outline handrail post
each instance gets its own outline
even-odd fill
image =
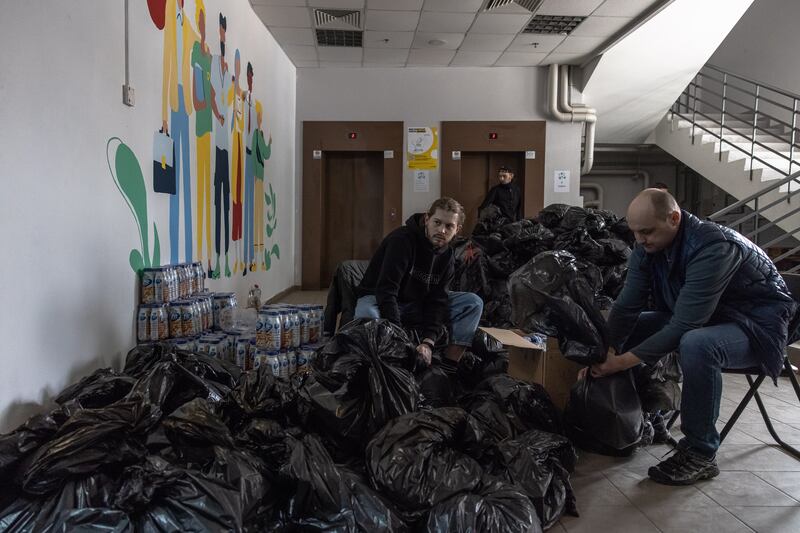
[[[798,106],[798,99],[793,97],[793,109],[792,114],[790,144],[789,164],[789,168],[788,175],[792,175],[793,158],[794,154],[794,150],[796,139],[796,128],[797,124],[796,122]],[[789,183],[789,193],[793,192],[792,191],[792,182]],[[787,195],[787,203],[790,203],[791,194]]]
[[[722,161],[723,141],[723,132],[724,128],[726,107],[727,93],[727,72],[723,76],[722,102],[721,107],[720,129],[719,138],[720,143],[719,146],[719,161]]]
[[[694,145],[695,143],[696,118],[697,96],[696,97],[697,92],[698,80],[700,73],[698,73],[694,79],[693,91],[692,114],[692,135],[691,144]]]
[[[750,168],[749,177],[752,182],[753,176],[754,147],[756,136],[756,127],[758,116],[758,109],[760,89],[760,85],[756,85],[755,94],[755,98],[753,114],[752,139],[751,137],[750,164]]]
[[[759,224],[759,198],[754,199],[754,208],[755,214],[753,227],[755,232],[754,239],[754,243],[758,246],[759,238],[759,234],[758,230]]]

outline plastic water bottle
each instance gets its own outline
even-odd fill
[[[247,308],[253,308],[257,310],[261,307],[261,290],[258,284],[255,284],[250,290],[248,294],[248,299]]]

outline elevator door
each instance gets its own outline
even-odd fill
[[[330,283],[337,266],[341,261],[356,259],[370,259],[382,240],[383,232],[383,152],[326,152],[323,182],[325,191],[324,218],[324,250],[321,282],[323,286]]]
[[[490,188],[499,183],[497,175],[500,167],[505,166],[514,172],[514,183],[520,190],[522,199],[524,198],[525,186],[525,160],[523,152],[461,152],[461,183],[460,194],[457,199],[464,207],[466,215],[463,231],[463,235],[470,235],[477,221],[479,207],[485,198]]]

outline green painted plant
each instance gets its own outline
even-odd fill
[[[156,224],[153,222],[153,232],[154,236],[152,260],[149,253],[147,198],[146,188],[141,168],[133,151],[118,137],[112,137],[107,144],[107,160],[110,171],[116,185],[132,213],[138,229],[141,250],[132,249],[129,256],[129,262],[134,272],[140,273],[143,268],[160,266],[160,244]],[[112,145],[113,140],[119,143],[113,151],[113,167],[112,163]]]
[[[265,193],[265,199],[267,206],[267,217],[266,232],[268,237],[272,237],[277,227],[276,198],[271,182],[269,185],[269,194]],[[264,251],[264,260],[265,268],[268,272],[271,266],[271,255],[280,260],[280,251],[279,246],[276,242],[272,247],[273,248]]]

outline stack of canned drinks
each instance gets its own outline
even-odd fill
[[[260,308],[256,325],[256,353],[254,359],[254,368],[267,364],[273,375],[286,378],[297,371],[308,371],[316,353],[309,345],[318,341],[320,336],[322,320],[322,306],[308,305],[268,304]]]

